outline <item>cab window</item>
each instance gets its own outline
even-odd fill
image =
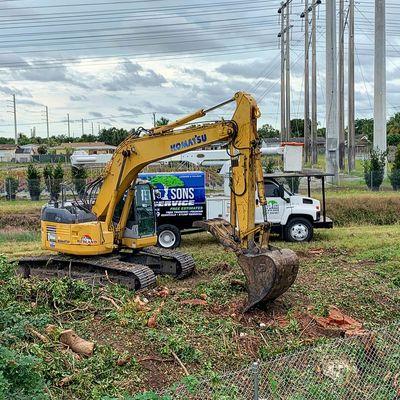
[[[266,182],[265,185],[265,196],[268,197],[279,197],[279,189],[277,185],[275,183],[271,182]]]

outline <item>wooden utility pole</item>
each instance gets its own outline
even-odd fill
[[[15,144],[18,145],[18,135],[17,122],[17,118],[16,101],[16,97],[14,93],[13,95],[13,106],[14,124],[15,140]]]
[[[281,25],[281,30],[278,36],[280,39],[281,61],[281,125],[280,138],[281,142],[286,141],[286,100],[285,77],[285,32],[284,34],[285,28],[285,15],[284,11],[285,3],[281,2],[281,8],[277,11],[280,13]]]
[[[311,121],[311,162],[313,166],[317,164],[318,160],[317,138],[318,126],[317,94],[317,52],[316,33],[317,21],[316,6],[320,3],[314,3],[312,10],[312,73],[311,96],[312,97],[311,104],[312,102]]]
[[[385,0],[375,0],[375,48],[374,71],[374,138],[373,142],[374,148],[384,152],[387,150],[386,121],[386,27],[385,4]]]
[[[310,161],[310,123],[309,125],[310,117],[310,101],[309,78],[309,13],[308,0],[305,0],[305,10],[302,16],[304,18],[305,28],[305,53],[304,76],[304,139],[305,159],[306,163]]]
[[[336,0],[326,0],[326,168],[327,172],[334,175],[332,179],[332,183],[338,183],[339,179],[339,141],[338,108],[338,99],[337,92],[338,88],[337,77],[337,41],[336,18]]]
[[[344,89],[345,91],[344,72],[344,43],[345,27],[344,4],[344,0],[339,0],[339,50],[338,73],[338,85],[339,83],[338,92],[338,112],[339,134],[339,166],[341,171],[344,171],[345,167],[345,100]]]
[[[290,140],[291,134],[291,77],[290,54],[290,4],[289,0],[286,3],[286,27],[285,31],[286,35],[286,75],[285,79],[286,95],[286,114],[285,112],[286,118],[286,140]]]
[[[354,0],[349,0],[349,41],[348,72],[348,86],[349,90],[348,101],[348,169],[350,174],[355,168],[355,75],[354,71],[355,65],[355,59],[354,20]]]
[[[70,127],[70,115],[68,112],[67,116],[67,120],[68,134],[68,138],[72,137],[71,136]]]
[[[47,136],[47,137],[48,142],[50,137],[49,122],[49,115],[48,106],[45,106],[45,116],[46,120]]]

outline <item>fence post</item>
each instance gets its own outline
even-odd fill
[[[259,400],[259,364],[258,362],[254,362],[251,369],[253,381],[253,400]]]

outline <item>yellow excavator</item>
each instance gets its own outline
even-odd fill
[[[233,98],[207,110],[203,109],[167,125],[137,132],[122,142],[99,178],[87,186],[84,195],[72,201],[67,201],[63,192],[60,201],[53,201],[43,207],[41,218],[41,237],[43,249],[52,251],[57,254],[22,259],[19,263],[24,276],[56,277],[69,276],[76,279],[84,279],[97,284],[118,283],[137,290],[150,287],[156,283],[156,274],[169,274],[181,279],[192,273],[195,265],[191,256],[171,250],[156,248],[156,221],[153,202],[153,187],[147,182],[138,181],[138,174],[147,165],[174,155],[201,148],[216,142],[226,142],[228,153],[231,159],[231,196],[230,223],[219,219],[199,222],[199,226],[209,231],[226,247],[235,252],[246,279],[248,294],[246,310],[254,306],[272,301],[286,291],[296,279],[299,263],[294,251],[276,249],[269,245],[270,224],[266,221],[261,225],[255,225],[255,214],[256,202],[266,205],[259,137],[257,131],[257,120],[261,114],[253,96],[239,91]],[[208,113],[231,102],[237,102],[232,119],[200,124],[193,122]]]

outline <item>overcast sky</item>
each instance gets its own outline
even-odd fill
[[[49,107],[51,134],[67,134],[66,116],[69,112],[72,123],[72,132],[76,136],[81,134],[81,119],[84,119],[85,133],[91,133],[92,128],[115,126],[129,128],[141,126],[150,127],[152,123],[152,113],[172,119],[204,107],[210,107],[229,98],[238,90],[248,91],[258,99],[263,116],[260,123],[268,122],[279,128],[280,54],[277,35],[280,29],[277,11],[280,2],[273,0],[255,0],[251,2],[236,0],[199,0],[195,2],[179,0],[109,0],[59,0],[55,1],[33,0],[6,0],[0,2],[0,105],[0,136],[13,136],[13,117],[10,106],[13,92],[17,98],[18,131],[29,135],[35,125],[37,135],[45,137],[44,104]],[[358,117],[371,116],[373,103],[373,40],[374,0],[361,0],[356,5],[356,103]],[[300,14],[304,7],[302,0],[293,0],[292,13],[292,106],[293,118],[303,116],[304,31]],[[395,112],[399,103],[400,80],[399,75],[400,57],[397,22],[400,12],[400,5],[393,0],[388,5],[388,114]],[[319,119],[322,126],[325,122],[324,96],[325,54],[325,4],[324,0],[318,13],[318,89]],[[229,118],[231,109],[227,108],[206,117],[208,119]]]

